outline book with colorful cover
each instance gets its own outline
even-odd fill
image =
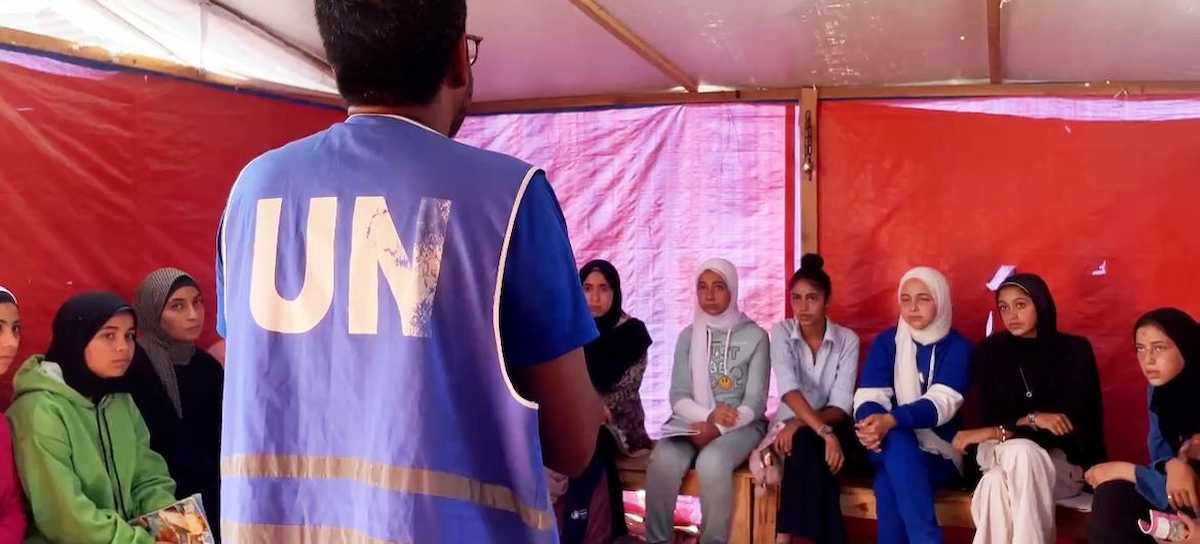
[[[158,544],[215,544],[215,539],[203,508],[200,495],[196,494],[178,501],[164,508],[137,518],[131,522],[132,526],[145,528]]]
[[[1158,542],[1181,542],[1188,539],[1189,533],[1187,526],[1177,515],[1151,510],[1149,521],[1138,519],[1138,525],[1142,532],[1152,537]]]

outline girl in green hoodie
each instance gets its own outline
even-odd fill
[[[130,520],[173,503],[175,485],[162,458],[149,447],[149,432],[129,394],[125,374],[133,357],[136,320],[132,309],[118,296],[106,293],[92,293],[71,298],[58,312],[53,322],[53,338],[46,356],[34,356],[25,363],[14,379],[15,399],[7,414],[13,428],[16,462],[33,515],[27,543],[115,544],[155,544],[147,531],[130,525]]]

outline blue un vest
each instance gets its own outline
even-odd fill
[[[536,169],[513,158],[459,144],[411,121],[383,116],[355,116],[324,131],[268,153],[248,165],[232,190],[221,232],[227,350],[222,462],[222,523],[226,542],[552,543],[557,541],[543,470],[534,408],[516,396],[504,372],[498,337],[499,288],[507,243],[519,199]]]

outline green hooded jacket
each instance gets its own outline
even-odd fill
[[[60,366],[35,355],[23,365],[14,378],[15,399],[6,414],[12,426],[16,463],[32,512],[26,543],[116,544],[155,544],[145,529],[131,527],[129,520],[174,503],[174,485],[163,458],[150,449],[148,430],[130,395],[126,393],[111,394],[102,398],[98,406],[64,383]]]

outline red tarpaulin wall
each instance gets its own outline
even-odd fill
[[[1200,316],[1200,287],[1195,278],[1200,259],[1194,208],[1200,199],[1195,173],[1200,170],[1200,120],[1096,122],[1106,104],[1075,100],[1065,120],[1040,112],[1037,117],[936,111],[858,102],[824,102],[820,111],[819,241],[835,283],[833,318],[859,332],[865,342],[896,322],[895,288],[899,277],[910,266],[926,264],[942,269],[953,283],[955,326],[974,340],[981,340],[994,299],[986,285],[1001,264],[1045,276],[1058,300],[1061,329],[1088,337],[1096,349],[1104,394],[1107,440],[1112,458],[1136,460],[1145,459],[1145,386],[1132,349],[1131,328],[1140,312],[1170,304]],[[1181,103],[1192,117],[1200,116],[1200,100]]]
[[[18,293],[25,327],[21,356],[44,351],[49,341],[49,326],[56,308],[71,294],[100,289],[113,290],[129,298],[142,278],[157,267],[176,266],[194,275],[204,289],[210,314],[206,341],[212,340],[214,250],[216,227],[231,184],[245,163],[264,151],[323,128],[344,117],[339,110],[229,90],[163,76],[119,70],[106,66],[73,63],[16,51],[0,50],[0,282]],[[0,391],[0,407],[8,404],[8,395]],[[13,368],[5,375],[3,388],[8,388]]]

